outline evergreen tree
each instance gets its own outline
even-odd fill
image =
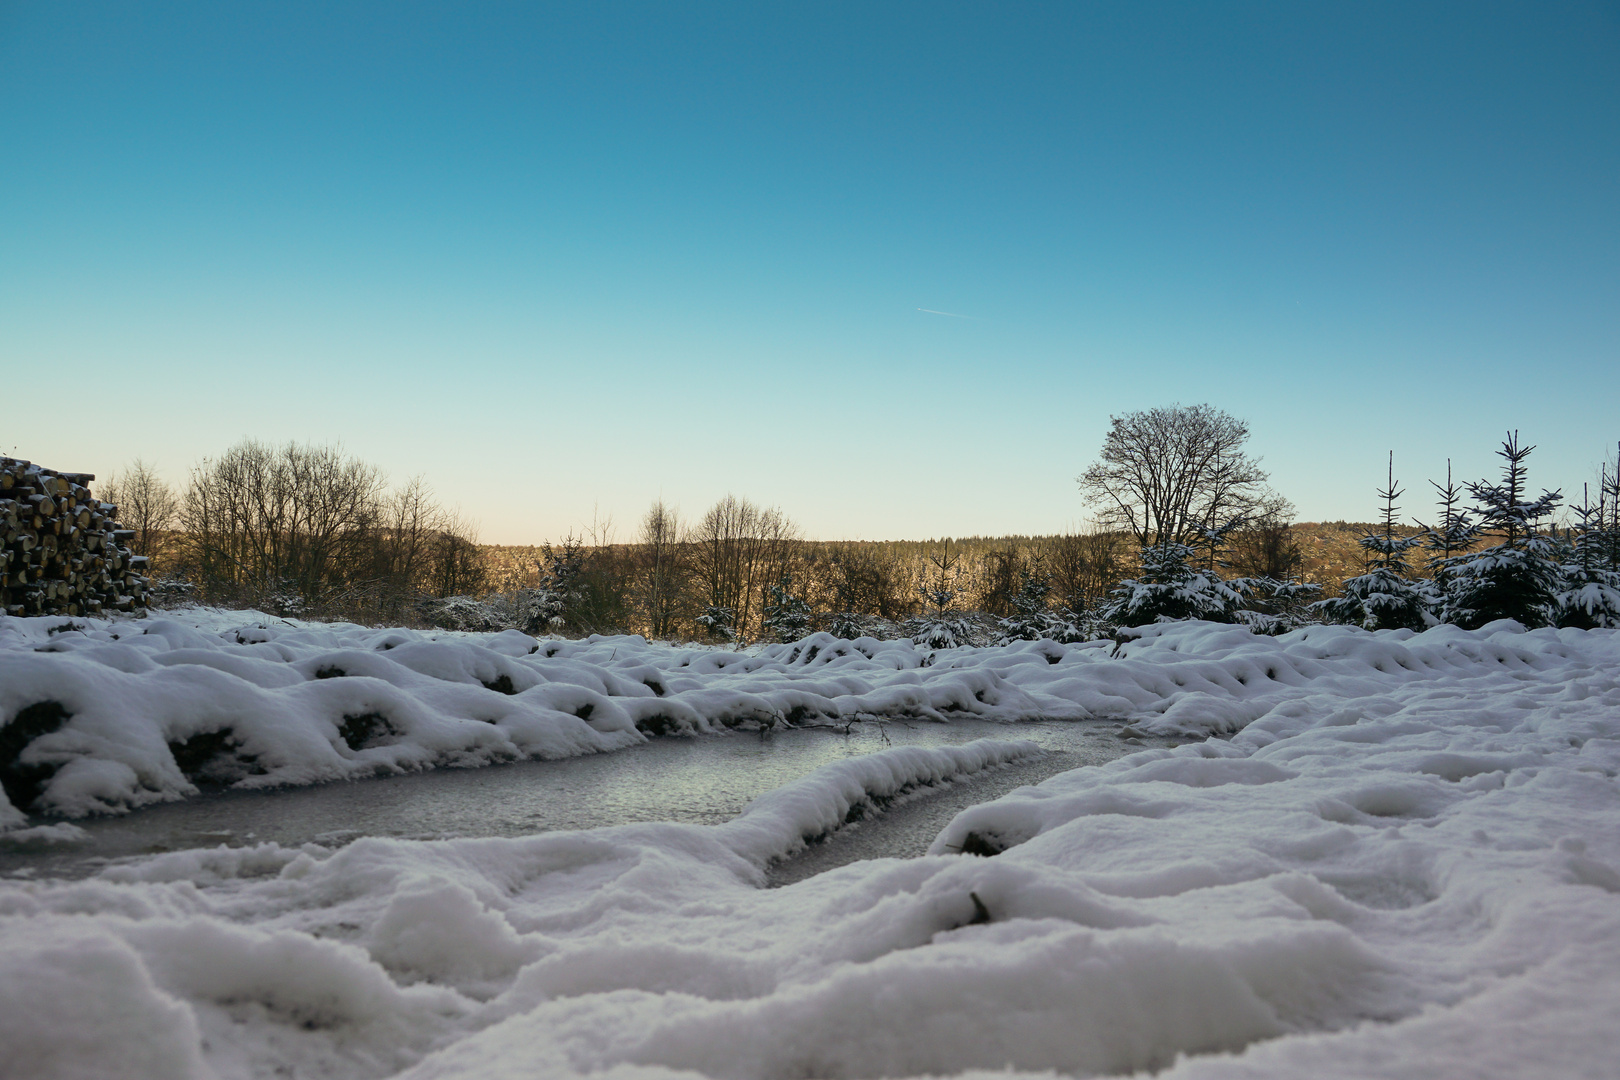
[[[1315,611],[1313,601],[1321,591],[1320,585],[1300,581],[1296,578],[1247,577],[1231,579],[1226,583],[1245,598],[1245,608],[1233,613],[1234,621],[1243,623],[1256,633],[1275,636],[1299,627],[1320,622],[1320,615]]]
[[[800,640],[808,631],[810,623],[810,607],[803,598],[791,592],[791,577],[785,573],[768,591],[768,600],[763,609],[763,624],[765,628],[775,634],[779,642],[790,642]]]
[[[1497,454],[1503,459],[1502,484],[1481,482],[1467,484],[1482,530],[1503,537],[1498,545],[1451,560],[1450,611],[1458,625],[1473,629],[1497,619],[1513,619],[1528,627],[1544,626],[1553,621],[1555,601],[1559,592],[1559,562],[1556,544],[1540,531],[1542,520],[1551,515],[1562,498],[1561,493],[1544,491],[1536,498],[1529,497],[1525,461],[1535,446],[1520,446],[1516,430],[1508,435]]]
[[[830,617],[829,629],[834,636],[842,639],[851,640],[867,635],[866,618],[858,612],[846,611],[834,612]]]
[[[1576,520],[1571,543],[1567,545],[1560,573],[1560,589],[1552,607],[1556,625],[1579,628],[1620,627],[1620,571],[1609,567],[1611,539],[1607,534],[1604,497],[1595,508],[1591,504],[1584,486],[1581,506],[1572,508]],[[1600,481],[1600,493],[1607,483],[1606,470]]]
[[[929,649],[945,649],[971,644],[973,628],[966,619],[949,612],[937,612],[908,620],[904,627],[914,644]]]
[[[1133,626],[1156,622],[1196,619],[1232,623],[1235,613],[1243,607],[1244,596],[1213,572],[1196,569],[1192,564],[1198,553],[1190,544],[1164,543],[1141,548],[1141,573],[1139,578],[1122,580],[1103,605],[1102,614],[1110,622],[1119,626]]]
[[[1468,510],[1460,506],[1462,491],[1453,481],[1451,463],[1448,458],[1447,483],[1443,486],[1431,481],[1439,496],[1437,503],[1440,512],[1435,526],[1425,527],[1422,544],[1428,553],[1425,565],[1431,577],[1418,586],[1426,607],[1441,623],[1454,621],[1451,609],[1450,593],[1453,561],[1468,552],[1478,541],[1480,527],[1472,518]]]
[[[731,641],[737,637],[734,625],[735,613],[732,608],[710,603],[694,620],[707,636],[716,641]]]
[[[1600,495],[1598,513],[1599,550],[1601,559],[1606,562],[1608,570],[1620,572],[1620,448],[1617,448],[1616,461],[1613,470],[1606,461],[1600,472]]]
[[[583,577],[585,561],[582,541],[570,534],[555,548],[548,543],[544,545],[540,565],[540,580],[533,599],[529,606],[530,632],[544,631],[561,633],[569,629],[571,618],[580,606],[583,598]]]
[[[919,592],[932,610],[919,617],[908,620],[904,628],[915,644],[932,649],[952,648],[969,643],[972,632],[971,623],[953,611],[953,604],[959,593],[959,566],[961,553],[951,556],[948,539],[943,542],[938,555],[929,554],[928,558],[939,573],[931,580],[925,574],[919,584]]]
[[[1013,613],[999,621],[1001,631],[996,644],[1006,644],[1013,641],[1048,639],[1069,643],[1085,640],[1085,635],[1078,625],[1079,618],[1067,608],[1049,609],[1048,601],[1051,590],[1051,576],[1038,563],[1022,571],[1019,590],[1012,599]]]
[[[1381,531],[1363,536],[1359,541],[1365,553],[1364,574],[1344,582],[1340,596],[1319,601],[1312,606],[1330,621],[1358,625],[1369,630],[1406,628],[1420,631],[1428,625],[1423,596],[1407,577],[1411,569],[1405,554],[1426,540],[1422,535],[1402,537],[1396,534],[1396,499],[1404,494],[1393,477],[1393,456],[1390,452],[1386,488],[1377,491],[1384,504]]]

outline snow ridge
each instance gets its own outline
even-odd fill
[[[1613,631],[1537,630],[1502,621],[1472,633],[1444,625],[1422,633],[1316,626],[1271,639],[1227,624],[1168,623],[1139,628],[1126,643],[1029,641],[989,648],[918,649],[909,642],[837,639],[825,633],[745,652],[661,646],[634,636],[540,641],[518,632],[465,634],[294,622],[197,608],[181,615],[134,620],[0,619],[0,769],[9,802],[0,806],[0,828],[22,827],[24,810],[68,816],[118,812],[224,785],[247,788],[316,783],[440,766],[475,766],[526,758],[553,758],[621,749],[654,734],[710,732],[739,727],[842,723],[880,716],[947,721],[961,715],[993,720],[1123,718],[1161,735],[1229,733],[1324,684],[1368,696],[1438,676],[1509,691],[1548,672],[1556,679],[1568,657],[1612,640]]]

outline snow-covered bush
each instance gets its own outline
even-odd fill
[[[1104,618],[1119,626],[1135,626],[1149,623],[1193,619],[1227,623],[1233,621],[1233,614],[1244,606],[1244,596],[1213,572],[1196,569],[1191,564],[1196,552],[1192,545],[1166,543],[1141,548],[1141,578],[1123,580],[1111,593],[1101,612]]]
[[[1038,567],[1023,570],[1019,589],[1012,599],[1012,614],[999,620],[1000,631],[996,644],[1006,644],[1012,641],[1027,641],[1047,639],[1068,643],[1086,640],[1086,634],[1079,624],[1080,618],[1067,608],[1050,609],[1047,604],[1051,590],[1051,575]]]
[[[775,636],[780,643],[800,640],[809,632],[811,611],[807,601],[791,592],[791,578],[784,574],[779,581],[768,590],[769,596],[763,610],[762,621],[764,628]]]
[[[695,621],[705,634],[713,640],[720,641],[730,641],[735,639],[736,631],[734,626],[735,614],[732,608],[710,604],[696,617]]]

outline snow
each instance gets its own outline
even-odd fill
[[[184,796],[183,779],[142,763],[206,710],[166,714],[196,694],[229,709],[268,769],[318,780],[314,743],[329,762],[371,753],[391,768],[485,760],[456,739],[474,722],[527,753],[511,732],[545,730],[637,739],[635,702],[685,705],[691,728],[787,718],[796,705],[831,719],[891,710],[923,715],[1124,717],[1145,731],[1230,734],[1067,773],[958,815],[924,858],[859,862],[777,890],[762,887],[769,862],[908,791],[1037,752],[1015,739],[893,750],[840,762],[763,797],[722,826],[657,823],[519,837],[184,851],[115,863],[87,881],[0,881],[0,1044],[34,1076],[208,1077],[846,1077],[1159,1071],[1161,1078],[1612,1076],[1620,976],[1620,631],[1435,628],[1422,633],[1316,627],[1271,639],[1215,624],[1156,624],[1125,644],[916,651],[909,644],[820,638],[743,653],[668,648],[623,638],[525,647],[516,637],[269,625],[247,631],[181,619],[114,622],[49,635],[26,619],[0,624],[0,688],[7,717],[49,688],[72,714],[45,749],[85,768],[138,770]],[[371,750],[348,751],[332,717],[377,702],[404,734]],[[602,731],[554,705],[588,699],[609,718]],[[137,799],[107,781],[102,802],[133,806]],[[83,807],[70,780],[49,805]],[[348,678],[313,678],[325,664],[354,665]],[[483,689],[499,673],[511,677],[514,696]],[[493,725],[462,714],[503,705]]]
[[[637,636],[540,641],[516,631],[476,634],[304,623],[198,608],[177,616],[112,621],[0,618],[0,716],[10,722],[29,706],[59,706],[65,721],[29,740],[19,761],[38,775],[24,806],[0,805],[0,828],[23,826],[22,810],[75,817],[184,798],[211,784],[258,788],[358,778],[437,766],[469,767],[527,758],[545,759],[622,749],[652,734],[707,732],[733,727],[840,723],[879,715],[943,721],[966,715],[991,720],[1124,718],[1158,735],[1228,733],[1326,685],[1367,697],[1440,676],[1478,691],[1517,689],[1525,672],[1549,671],[1554,682],[1582,638],[1569,630],[1528,633],[1506,621],[1469,634],[1450,626],[1370,635],[1348,627],[1311,627],[1272,639],[1238,626],[1171,622],[1140,628],[1129,643],[1029,641],[991,648],[919,649],[907,641],[841,640],[825,633],[744,653],[650,644]]]

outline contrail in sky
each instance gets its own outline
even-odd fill
[[[940,311],[932,309],[919,308],[915,309],[922,312],[957,318],[972,319],[975,317]]]

